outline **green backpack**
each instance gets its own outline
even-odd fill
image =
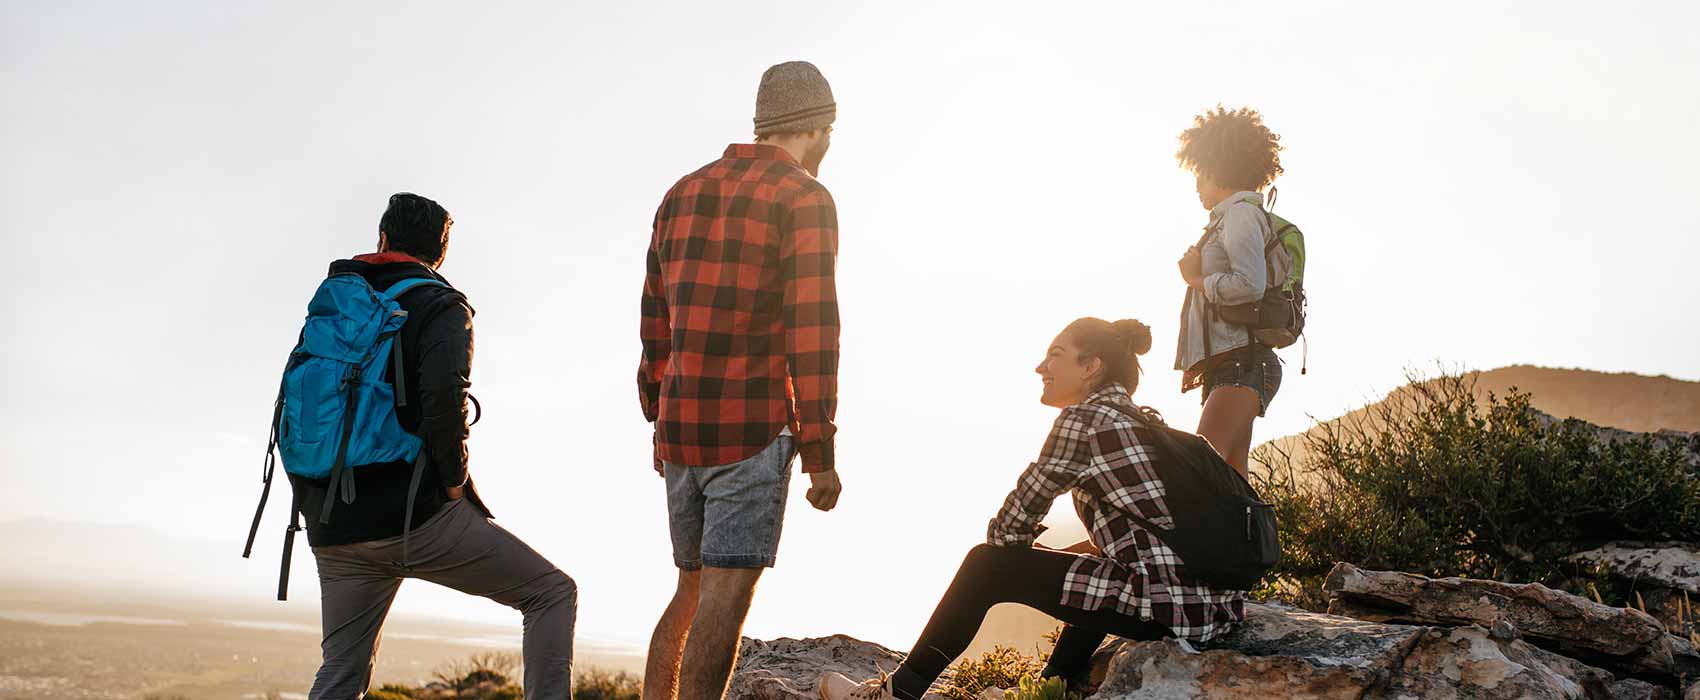
[[[1244,304],[1215,306],[1216,313],[1222,320],[1247,327],[1258,342],[1272,348],[1285,348],[1297,342],[1304,332],[1307,302],[1303,285],[1306,256],[1303,233],[1294,223],[1263,209],[1273,235],[1266,243],[1264,251],[1267,269],[1273,269],[1269,262],[1272,256],[1284,252],[1290,260],[1287,277],[1279,280],[1271,278],[1262,299]],[[1275,194],[1272,189],[1270,199],[1272,206]],[[1254,199],[1245,200],[1257,204]]]

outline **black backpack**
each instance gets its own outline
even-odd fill
[[[1250,590],[1257,587],[1266,573],[1280,561],[1279,534],[1272,506],[1262,501],[1251,485],[1200,435],[1175,429],[1138,412],[1116,407],[1136,423],[1136,434],[1156,449],[1155,470],[1166,491],[1166,501],[1175,527],[1165,530],[1137,516],[1128,514],[1179,555],[1190,578],[1209,586],[1231,590]]]

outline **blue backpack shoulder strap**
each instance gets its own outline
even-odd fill
[[[391,300],[398,300],[408,292],[422,287],[431,286],[451,289],[453,288],[439,280],[429,277],[416,277],[404,279],[393,284],[380,294]],[[407,392],[405,380],[405,370],[402,346],[398,339],[392,341],[392,361],[394,366],[393,383],[398,407],[407,406]]]
[[[392,300],[396,300],[409,291],[423,286],[448,287],[448,285],[436,279],[428,277],[416,277],[402,280],[390,286],[382,294]]]

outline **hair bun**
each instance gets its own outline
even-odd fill
[[[1152,343],[1151,332],[1149,326],[1135,319],[1122,319],[1112,323],[1113,329],[1127,341],[1130,350],[1137,355],[1143,355],[1151,349]]]

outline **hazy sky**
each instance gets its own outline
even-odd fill
[[[1197,423],[1197,394],[1180,395],[1171,357],[1183,287],[1173,263],[1206,219],[1172,153],[1192,114],[1216,104],[1257,106],[1287,145],[1278,211],[1307,231],[1312,309],[1307,377],[1289,348],[1287,378],[1257,438],[1293,433],[1399,384],[1407,367],[1537,364],[1700,378],[1695,190],[1700,184],[1700,7],[1692,3],[1250,3],[964,4],[688,3],[113,3],[0,1],[0,301],[7,325],[0,344],[0,467],[9,515],[136,525],[204,542],[208,556],[229,566],[225,584],[261,600],[270,594],[284,507],[274,502],[254,562],[235,557],[255,498],[271,398],[309,297],[329,260],[371,250],[386,196],[407,189],[441,200],[457,219],[445,273],[478,308],[474,391],[487,410],[471,441],[472,471],[500,520],[579,580],[585,635],[644,640],[673,583],[661,481],[649,470],[647,429],[636,400],[638,301],[651,214],[668,185],[749,134],[759,72],[779,60],[811,59],[832,82],[840,114],[821,178],[840,204],[843,366],[838,453],[846,491],[837,512],[809,510],[796,480],[778,568],[765,577],[747,632],[759,636],[849,633],[905,648],[1051,424],[1033,368],[1054,333],[1078,315],[1143,318],[1158,337],[1139,396],[1185,427]],[[410,584],[398,606],[443,615],[515,621],[500,607]],[[291,605],[314,606],[313,566],[302,548]]]

